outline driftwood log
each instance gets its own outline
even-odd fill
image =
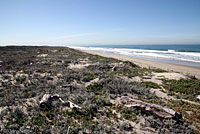
[[[64,102],[61,97],[57,94],[52,95],[48,94],[44,94],[44,95],[41,100],[40,102],[40,106],[41,108],[45,108],[52,109],[52,102],[55,100],[60,100],[63,104],[67,104],[70,108],[75,109],[81,109],[81,107],[79,107],[79,106],[75,104],[70,101]]]
[[[126,96],[122,96],[120,100],[121,102],[121,103],[125,104],[126,107],[135,107],[145,111],[146,113],[150,113],[161,118],[168,119],[166,118],[171,118],[177,120],[181,119],[182,117],[182,115],[178,112],[174,111],[174,110],[167,107],[163,107],[159,105],[143,102],[139,100],[131,99],[131,98]]]

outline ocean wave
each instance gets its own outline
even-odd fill
[[[176,52],[176,50],[168,50],[168,52]]]
[[[119,48],[112,48],[94,47],[72,47],[72,48],[84,50],[92,50],[97,51],[114,54],[116,55],[120,55],[132,57],[138,57],[160,59],[174,60],[183,61],[191,62],[200,63],[200,53],[198,52],[178,52],[174,50],[160,51],[162,50],[155,50],[137,49]]]

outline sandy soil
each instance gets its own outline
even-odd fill
[[[181,65],[174,64],[168,63],[164,63],[155,61],[151,61],[140,59],[130,57],[120,56],[113,55],[109,54],[105,54],[97,51],[87,50],[80,50],[91,54],[93,54],[98,55],[106,57],[109,57],[121,60],[126,60],[131,61],[138,65],[142,67],[153,68],[158,68],[172,72],[179,72],[185,74],[183,75],[188,75],[195,76],[200,79],[200,67],[196,67]]]

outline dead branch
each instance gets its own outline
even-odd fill
[[[163,107],[159,105],[143,102],[139,100],[131,99],[131,98],[126,96],[122,96],[120,100],[121,102],[121,103],[125,104],[126,107],[136,107],[141,109],[145,111],[145,112],[152,113],[157,116],[161,118],[172,118],[178,120],[182,118],[181,114],[178,112],[174,111],[174,110],[167,107]]]

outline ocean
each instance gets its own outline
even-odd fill
[[[189,45],[101,45],[81,46],[71,47],[73,48],[83,50],[93,50],[108,54],[118,55],[123,56],[136,58],[148,60],[155,61],[170,63],[184,65],[191,66],[200,67],[200,44],[198,45],[191,45],[187,44]]]

